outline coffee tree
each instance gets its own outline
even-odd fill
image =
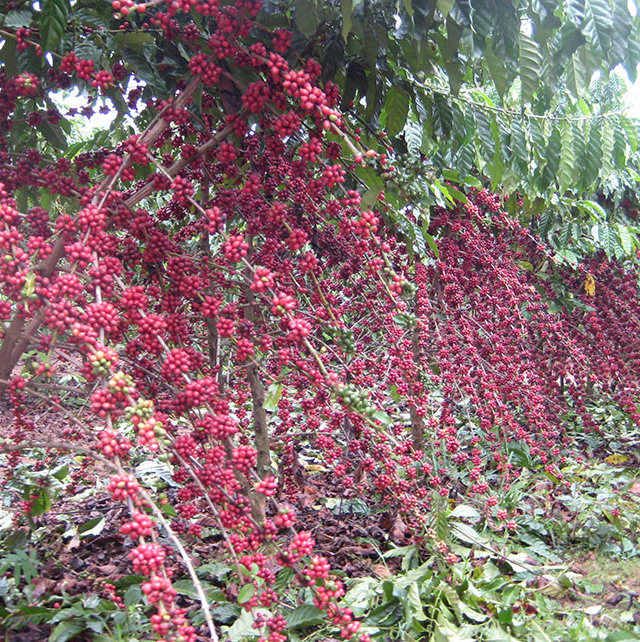
[[[624,63],[633,70],[638,39],[629,31],[625,46],[596,55],[614,26],[602,0],[568,7],[512,3],[494,26],[482,21],[484,3],[404,3],[403,7],[319,5],[205,1],[81,3],[53,0],[34,5],[15,1],[2,14],[0,209],[2,220],[0,388],[15,420],[2,442],[7,480],[27,448],[47,448],[49,466],[61,450],[95,459],[113,501],[125,505],[129,516],[113,527],[128,538],[131,573],[140,575],[153,631],[162,640],[196,640],[196,631],[172,584],[176,557],[190,575],[205,618],[207,639],[218,639],[220,631],[188,551],[207,528],[224,542],[215,554],[231,564],[225,598],[237,601],[253,623],[254,638],[276,642],[287,639],[287,622],[329,623],[343,639],[371,639],[351,611],[340,603],[345,585],[315,548],[314,535],[296,519],[296,502],[306,461],[329,469],[338,492],[401,513],[405,537],[451,563],[457,559],[447,540],[448,497],[465,496],[496,529],[516,530],[518,517],[503,508],[499,489],[519,475],[518,465],[539,466],[556,482],[571,445],[566,419],[586,432],[598,428],[588,410],[593,399],[610,398],[635,422],[639,360],[633,202],[621,187],[608,204],[601,194],[606,179],[634,171],[636,123],[595,103],[577,118],[570,98],[560,107],[543,90],[540,64],[569,56],[583,75]],[[175,488],[166,498],[136,477],[134,464],[146,459],[166,462]],[[16,526],[45,511],[51,491],[46,484],[13,505]],[[36,402],[65,418],[67,427],[54,437],[39,437]],[[488,65],[494,87],[469,99],[455,79],[465,64],[470,84]],[[604,166],[573,182],[576,157],[592,164],[596,138]],[[115,120],[95,133],[71,123],[104,110]],[[495,90],[494,100],[536,100],[523,121],[508,103],[498,108],[488,96]],[[540,211],[559,189],[564,209]],[[636,24],[618,1],[613,20]],[[73,88],[87,103],[70,107]],[[510,95],[507,80],[522,88]],[[498,66],[499,46],[508,54]]]

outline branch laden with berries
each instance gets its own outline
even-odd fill
[[[3,446],[15,464],[19,447],[28,448],[35,428],[27,413],[31,396],[75,420],[62,437],[71,449],[87,438],[114,469],[106,488],[131,514],[118,530],[131,541],[132,572],[146,577],[141,589],[153,611],[150,623],[159,640],[196,640],[196,631],[177,601],[168,559],[181,558],[197,585],[184,543],[197,541],[213,521],[241,589],[233,596],[253,616],[256,640],[287,640],[287,613],[308,599],[343,639],[369,640],[369,633],[340,601],[346,589],[315,549],[313,533],[296,529],[299,458],[314,458],[329,469],[339,492],[402,511],[410,537],[450,562],[455,559],[442,530],[433,531],[442,499],[455,491],[478,505],[494,528],[516,529],[518,519],[501,508],[498,489],[518,475],[507,455],[513,443],[523,445],[556,479],[569,441],[557,426],[568,412],[591,430],[587,405],[594,394],[610,395],[636,421],[638,328],[613,320],[639,316],[632,297],[633,274],[598,256],[577,275],[556,263],[548,248],[504,212],[502,199],[484,190],[472,190],[452,209],[437,208],[427,235],[435,252],[416,261],[396,230],[384,194],[367,188],[366,176],[393,175],[392,149],[365,149],[358,131],[339,108],[338,86],[322,80],[322,66],[292,49],[292,32],[257,21],[261,4],[245,0],[223,6],[215,0],[138,4],[118,0],[102,28],[70,31],[74,47],[43,61],[57,30],[13,28],[21,70],[5,63],[0,78],[0,220],[0,319],[0,385],[15,411],[14,431]],[[107,99],[120,111],[112,133],[58,151],[55,144],[74,113],[61,114],[52,107],[52,92],[72,87],[87,97],[86,115]],[[158,459],[171,467],[173,520],[132,471],[139,459]],[[60,398],[61,378],[72,370],[90,390],[88,413],[78,413],[72,397]],[[200,586],[199,595],[211,640],[220,634]],[[404,215],[417,226],[419,211],[407,203]],[[95,48],[100,40],[117,45],[109,56]],[[156,43],[153,61],[140,54],[149,42]],[[603,357],[615,349],[619,356],[613,368]],[[27,356],[32,349],[45,356],[34,365]],[[562,307],[572,293],[581,304]],[[291,586],[276,582],[287,571]]]

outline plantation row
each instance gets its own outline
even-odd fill
[[[63,2],[44,2],[38,27],[33,7],[17,5],[4,16],[3,70],[0,74],[0,241],[1,389],[14,421],[1,440],[3,476],[14,528],[36,523],[63,488],[72,494],[88,471],[103,479],[112,501],[127,509],[108,528],[123,535],[132,576],[142,576],[138,599],[153,608],[148,617],[158,640],[195,642],[198,634],[172,581],[177,561],[189,575],[206,627],[205,639],[218,640],[221,628],[189,553],[211,537],[222,542],[213,555],[231,566],[222,593],[248,615],[250,638],[278,642],[288,639],[293,614],[297,625],[329,624],[340,638],[368,641],[377,631],[344,606],[345,584],[325,556],[315,553],[318,531],[298,519],[301,471],[313,466],[328,473],[334,494],[399,516],[403,538],[446,567],[460,560],[447,529],[447,516],[461,497],[495,532],[517,532],[521,513],[503,499],[524,468],[537,468],[558,485],[574,444],[567,428],[586,434],[599,429],[591,411],[596,403],[611,402],[630,423],[639,421],[640,309],[634,262],[614,251],[568,260],[540,231],[541,213],[526,209],[518,195],[493,193],[480,177],[464,174],[433,182],[439,205],[391,202],[380,185],[399,186],[400,151],[341,105],[339,85],[324,78],[323,66],[293,46],[294,32],[261,21],[261,3],[241,0],[232,5],[186,0],[146,4],[114,1],[116,29],[102,25],[102,18],[86,22],[69,49],[64,30],[76,10]],[[71,123],[52,102],[51,92],[80,86],[94,110],[106,96],[120,112],[112,133],[62,146]],[[73,453],[68,477],[43,474],[35,485],[14,475],[34,446],[48,449],[35,470],[55,470],[60,453]],[[142,461],[169,467],[170,487],[158,489],[136,474]],[[189,72],[172,86],[172,56],[181,56]],[[118,44],[111,59],[95,49],[98,39]],[[48,431],[45,407],[58,417],[58,428]],[[6,58],[13,45],[18,67]],[[166,94],[157,93],[166,70]]]

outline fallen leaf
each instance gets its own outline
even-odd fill
[[[373,564],[372,567],[373,572],[379,577],[384,579],[392,575],[391,573],[385,564]]]
[[[399,544],[404,543],[406,537],[407,527],[399,514],[397,514],[393,522],[392,527],[389,534],[390,538],[394,543]]]

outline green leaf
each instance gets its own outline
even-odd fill
[[[575,96],[580,96],[586,94],[590,85],[592,72],[591,57],[588,47],[586,45],[580,47],[569,59],[566,63],[566,76],[569,87]]]
[[[384,559],[388,559],[398,557],[404,557],[410,554],[416,554],[416,545],[414,544],[404,546],[395,548],[385,552],[382,557]]]
[[[567,221],[563,223],[563,225],[559,237],[559,243],[560,247],[565,248],[570,245],[573,238],[573,227],[571,221]]]
[[[605,221],[607,217],[605,210],[597,202],[590,200],[581,200],[575,203],[580,210],[587,212],[591,217],[593,221]]]
[[[318,8],[317,10],[316,0],[295,0],[295,22],[297,27],[303,34],[308,36],[314,34],[319,25]]]
[[[540,168],[544,166],[546,159],[545,154],[547,142],[543,120],[542,122],[541,119],[532,118],[529,123],[528,134],[529,134],[528,138],[531,143],[531,149],[532,153],[535,158],[537,163]]]
[[[487,543],[487,538],[478,532],[468,524],[460,522],[455,522],[451,524],[451,531],[453,535],[462,541],[474,545]]]
[[[585,157],[586,146],[585,142],[584,133],[576,120],[573,123],[572,131],[574,154],[575,160],[573,170],[573,183],[580,189],[584,189],[585,177],[582,162]]]
[[[243,604],[251,599],[255,593],[255,587],[253,583],[247,583],[241,588],[238,594],[237,600],[239,604]]]
[[[460,504],[456,506],[449,516],[453,518],[464,518],[468,519],[477,520],[481,517],[477,510],[472,506],[468,504]]]
[[[422,126],[420,123],[413,121],[407,121],[407,122],[404,128],[404,137],[409,152],[415,156],[419,154],[420,149],[422,145],[422,135],[423,131]]]
[[[638,122],[630,119],[625,116],[620,116],[619,119],[620,125],[623,127],[626,134],[626,140],[629,145],[632,152],[635,152],[638,146],[638,137],[639,131],[638,126]]]
[[[3,63],[3,71],[9,78],[14,77],[18,72],[17,49],[17,44],[15,39],[5,39],[2,47],[0,50],[0,62]]]
[[[620,631],[614,631],[605,637],[605,642],[637,642],[638,638],[636,634],[630,632]]]
[[[364,622],[365,626],[378,626],[391,627],[403,617],[403,609],[401,604],[398,599],[394,597],[384,602],[370,612]]]
[[[456,188],[452,186],[448,186],[447,191],[450,197],[456,201],[465,204],[469,202],[467,196],[462,192]]]
[[[425,614],[422,605],[422,601],[420,593],[420,586],[418,582],[413,582],[409,587],[407,591],[405,605],[406,619],[409,623],[412,620],[421,620],[425,619]]]
[[[483,156],[487,159],[492,159],[495,149],[495,143],[493,137],[489,120],[486,112],[481,108],[476,108],[474,111],[476,140]]]
[[[634,242],[633,237],[627,226],[622,224],[617,224],[617,228],[621,246],[625,253],[625,254],[629,256],[633,254],[634,248]]]
[[[496,8],[493,0],[470,0],[471,12],[470,11],[471,25],[471,29],[473,33],[474,43],[478,52],[483,52],[485,47],[486,38],[491,33],[496,17]]]
[[[515,162],[515,168],[519,171],[522,176],[526,176],[528,172],[528,167],[529,155],[527,149],[527,144],[524,130],[520,121],[516,116],[511,123],[511,132],[510,147],[513,154],[513,158]]]
[[[608,224],[604,224],[599,226],[599,235],[601,246],[605,253],[609,259],[613,258],[615,255],[617,245],[616,236],[613,229]]]
[[[288,587],[293,580],[295,575],[294,570],[288,567],[286,567],[279,571],[273,588],[277,591],[280,591]]]
[[[453,7],[455,0],[436,0],[436,6],[438,10],[442,13],[443,17],[447,16]]]
[[[103,54],[103,50],[92,41],[88,40],[81,40],[74,48],[74,53],[80,58],[91,60],[95,63],[99,62]],[[135,70],[137,75],[137,71],[138,62],[142,60],[145,65],[149,65],[140,54],[136,54],[140,60],[132,61],[136,66]],[[131,56],[126,53],[127,58]]]
[[[199,595],[192,579],[184,579],[173,582],[173,586],[178,593],[194,599],[198,599]],[[207,582],[201,581],[200,583],[209,600],[218,602],[225,601],[224,595],[219,588],[213,586]],[[249,587],[254,585],[245,585]]]
[[[79,633],[85,630],[85,626],[81,622],[68,620],[64,620],[57,625],[50,634],[49,642],[66,642]]]
[[[515,7],[515,3],[498,1],[496,2],[497,8],[494,20],[493,36],[494,40],[493,46],[495,53],[503,59],[508,68],[516,69],[518,61],[518,35],[521,29],[521,19]]]
[[[273,383],[268,387],[265,400],[263,406],[266,411],[271,412],[275,411],[282,396],[283,392],[283,388],[282,384],[277,383]]]
[[[382,424],[387,425],[391,425],[393,422],[393,420],[386,412],[382,411],[376,411],[373,415],[373,419],[380,421]]]
[[[459,169],[461,173],[465,174],[471,171],[475,162],[475,147],[469,143],[461,146],[454,158],[455,164]]]
[[[555,256],[555,260],[567,262],[573,268],[577,267],[578,263],[578,258],[575,253],[568,249],[560,249]]]
[[[429,247],[433,253],[436,259],[440,257],[439,248],[434,238],[430,234],[423,232],[422,236],[427,243]]]
[[[612,159],[614,147],[614,130],[611,122],[608,118],[603,120],[600,130],[601,136],[601,147],[602,153],[601,157],[602,161],[602,169],[601,178],[606,178],[613,170],[613,166]]]
[[[628,77],[631,83],[635,83],[637,78],[637,68],[640,63],[640,26],[636,26],[635,30],[631,35],[627,42],[627,46],[624,63],[624,67],[627,72]]]
[[[265,609],[253,609],[251,612],[243,610],[232,626],[227,629],[222,639],[228,639],[232,642],[240,642],[255,636],[256,630],[253,625],[255,616],[260,616],[266,619],[271,617],[271,612]]]
[[[370,166],[363,165],[356,168],[356,174],[369,189],[379,187],[382,189],[384,186],[384,181],[376,170]]]
[[[41,490],[39,491],[37,499],[34,500],[30,514],[33,516],[41,515],[48,511],[51,506],[51,498],[48,492]]]
[[[613,154],[613,158],[616,169],[624,169],[626,166],[626,162],[627,140],[625,130],[621,125],[620,121],[616,119],[613,124],[614,141]]]
[[[106,524],[106,519],[103,517],[97,517],[92,519],[78,527],[78,534],[82,537],[98,535],[102,532]]]
[[[62,129],[59,124],[53,125],[45,120],[39,125],[39,129],[42,133],[50,145],[55,149],[59,151],[64,151],[67,147],[67,140]]]
[[[134,585],[129,587],[126,591],[123,599],[125,606],[129,607],[134,605],[140,603],[142,597],[142,593],[140,585]]]
[[[178,514],[175,508],[171,504],[167,503],[168,504],[162,504],[160,507],[162,512],[166,515],[173,518],[178,516]]]
[[[65,479],[67,476],[69,472],[69,466],[65,464],[65,465],[61,466],[52,476],[57,479],[61,481]]]
[[[624,62],[627,51],[627,44],[630,40],[633,21],[631,14],[629,12],[627,0],[613,0],[614,7],[612,17],[612,31],[614,35],[612,42],[611,51],[609,60],[611,65],[615,65]]]
[[[325,613],[324,611],[312,605],[302,605],[289,612],[286,614],[287,624],[285,628],[287,630],[306,627],[313,625],[322,623],[324,621]]]
[[[443,63],[449,82],[449,86],[451,95],[457,95],[463,80],[463,72],[461,63],[458,55],[461,37],[463,32],[462,28],[454,20],[446,19],[446,26],[447,38],[442,40],[436,37],[435,39],[439,46]]]
[[[507,75],[507,71],[503,59],[495,54],[490,41],[485,50],[483,60],[486,65],[500,97],[504,95],[509,88],[509,81]]]
[[[584,0],[566,0],[564,10],[565,8],[566,16],[576,27],[581,27],[584,20],[585,11],[584,4]]]
[[[42,47],[43,51],[57,51],[63,37],[67,29],[67,18],[69,11],[69,4],[68,0],[42,0],[41,6],[42,8],[40,16],[40,31]]]
[[[143,56],[144,50],[144,44],[154,42],[151,34],[143,32],[123,32],[115,33],[114,37],[119,49],[128,48]]]
[[[4,20],[4,26],[13,29],[28,27],[32,23],[33,15],[30,11],[22,10],[14,10],[7,13]]]
[[[560,193],[564,193],[573,182],[573,170],[575,162],[575,156],[573,144],[573,132],[571,123],[567,121],[563,125],[561,133],[561,146],[560,161],[558,167],[558,172],[557,179]]]
[[[585,7],[584,20],[581,29],[597,55],[603,60],[608,61],[610,56],[613,36],[613,22],[611,9],[607,0],[585,0],[584,7]]]
[[[434,111],[434,123],[442,135],[447,136],[450,134],[453,121],[453,114],[450,101],[444,96],[440,94],[435,94],[433,103]]]
[[[365,210],[373,208],[378,201],[378,197],[382,191],[382,186],[367,189],[362,196],[361,207]]]
[[[583,184],[586,189],[590,188],[597,178],[600,170],[602,153],[600,130],[598,126],[594,123],[591,127],[587,144],[585,145],[584,156],[582,160]]]
[[[409,107],[409,93],[404,89],[398,86],[394,86],[387,92],[383,114],[386,114],[386,131],[388,136],[392,137],[398,134],[404,127],[407,118]]]
[[[342,31],[342,35],[345,42],[347,41],[348,35],[351,30],[353,22],[352,20],[353,8],[353,0],[341,0]]]
[[[519,35],[519,59],[521,86],[521,98],[524,104],[530,102],[539,84],[539,74],[542,64],[542,56],[539,45],[535,40],[521,31]]]

